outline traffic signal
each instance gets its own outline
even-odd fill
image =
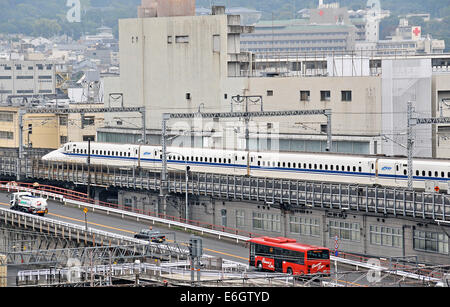
[[[195,258],[196,257],[201,257],[203,253],[202,243],[202,239],[198,237],[194,236],[191,236],[189,243],[189,248],[190,256]]]

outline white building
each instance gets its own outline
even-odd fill
[[[55,94],[55,63],[51,61],[0,61],[0,96],[3,102],[10,96],[21,96],[28,97],[42,95],[50,95]]]
[[[401,146],[393,146],[391,142],[403,144],[406,97],[415,101],[416,108],[421,114],[434,115],[438,101],[450,96],[450,86],[441,80],[448,77],[443,71],[438,76],[434,70],[441,58],[422,56],[423,60],[418,60],[413,57],[397,61],[386,58],[359,58],[360,63],[354,59],[333,59],[336,70],[334,76],[328,72],[330,59],[289,59],[288,72],[294,67],[300,72],[311,71],[307,74],[292,75],[286,74],[261,75],[247,72],[269,65],[276,68],[283,64],[279,59],[255,63],[252,56],[241,52],[240,35],[247,29],[240,26],[239,17],[222,14],[216,11],[216,15],[128,19],[120,21],[119,28],[120,51],[120,77],[105,78],[105,106],[145,106],[147,110],[147,133],[150,144],[160,144],[162,113],[195,112],[230,112],[234,96],[262,96],[264,111],[332,109],[333,151],[348,153],[406,155],[406,150]],[[253,119],[250,126],[250,149],[272,149],[275,142],[278,150],[297,151],[324,151],[326,146],[326,118],[322,116],[262,118]],[[218,120],[200,121],[169,121],[172,141],[176,143],[221,148],[244,148],[244,123],[238,120],[227,122]],[[106,127],[98,130],[98,141],[137,142],[141,137],[141,126],[139,114],[126,117],[122,114],[105,114]],[[445,140],[436,141],[438,127],[424,127],[424,132],[417,132],[419,147],[428,147],[432,150],[418,150],[415,155],[430,156],[445,156],[448,152],[438,146]],[[413,69],[413,74],[395,72],[400,68]],[[310,63],[315,64],[319,61],[324,66],[320,69],[310,68]],[[355,65],[353,70],[344,69],[343,61]],[[243,104],[233,104],[234,111],[244,109]],[[260,110],[261,104],[252,104],[249,110]],[[445,129],[440,127],[440,136]]]

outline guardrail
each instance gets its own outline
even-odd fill
[[[0,183],[0,190],[4,189],[8,191],[25,191],[44,196],[50,196],[57,200],[80,207],[87,207],[94,211],[96,210],[106,212],[106,214],[114,213],[124,217],[125,215],[136,220],[146,220],[155,223],[161,223],[166,224],[169,228],[172,226],[177,226],[184,229],[198,232],[202,234],[216,235],[219,239],[224,238],[235,240],[236,243],[248,241],[251,237],[227,233],[212,229],[205,228],[176,221],[138,213],[126,210],[94,204],[68,198],[46,190],[54,191],[60,189],[49,186],[40,186],[39,190],[30,188],[30,184],[7,183],[9,184]],[[421,274],[406,272],[412,268],[404,265],[386,266],[388,262],[384,262],[384,265],[376,266],[367,261],[371,258],[345,253],[340,253],[341,257],[330,256],[330,260],[354,266],[378,271],[387,272],[398,275],[402,277],[415,279],[432,282],[439,282],[442,274],[425,270],[416,270]],[[118,240],[129,241],[136,243],[149,242],[133,238],[114,234]],[[74,225],[64,222],[54,221],[56,224],[63,225]],[[110,233],[98,230],[95,230],[97,234],[110,234]],[[84,227],[77,225],[73,226],[81,230],[85,229]],[[77,195],[72,191],[67,190],[69,195]],[[33,216],[42,219],[46,219],[45,217],[41,217]],[[9,210],[9,211],[20,214],[18,212]],[[384,260],[380,260],[381,264]]]
[[[103,211],[107,213],[115,213],[122,216],[126,216],[140,220],[145,220],[153,223],[162,223],[168,225],[168,227],[176,226],[185,230],[189,230],[216,236],[220,239],[223,237],[238,241],[247,241],[249,238],[261,236],[261,235],[227,227],[191,220],[187,220],[163,214],[159,214],[154,212],[136,209],[128,209],[121,205],[99,201],[87,197],[87,194],[61,188],[45,185],[37,185],[29,183],[0,182],[0,190],[5,190],[9,192],[14,191],[24,191],[29,192],[35,195],[39,195],[49,197],[61,202],[92,209],[94,211]]]
[[[341,183],[319,182],[289,179],[252,177],[192,172],[189,182],[185,183],[185,175],[181,173],[169,172],[167,179],[163,184],[168,193],[188,193],[199,196],[207,196],[220,199],[231,199],[243,201],[254,201],[273,204],[283,204],[301,208],[305,207],[326,209],[347,210],[358,212],[382,214],[399,218],[411,218],[444,222],[450,222],[450,195],[416,190],[412,191],[405,188],[386,187]],[[17,171],[17,158],[0,157],[0,174],[8,176],[15,176],[19,171],[23,178],[70,182],[82,185],[87,185],[89,176],[92,185],[117,187],[148,191],[160,191],[161,185],[160,174],[157,170],[129,168],[121,168],[98,165],[92,166],[89,173],[86,165],[80,164],[45,162],[35,159],[25,159],[21,165],[21,169]],[[190,224],[192,221],[183,221]]]

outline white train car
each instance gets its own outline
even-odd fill
[[[203,148],[167,147],[167,154],[168,169],[183,171],[188,164],[192,171],[222,174],[248,175],[258,177],[307,180],[312,181],[348,183],[397,187],[407,187],[407,160],[403,158],[355,155],[332,153],[248,152],[243,151],[208,149]],[[154,169],[161,169],[162,150],[160,146],[98,143],[91,143],[90,161],[91,165],[105,165],[117,167],[132,167]],[[450,173],[450,160],[434,159],[414,159],[413,170],[413,183],[415,188],[429,190],[434,190],[436,186],[442,191],[449,191]],[[84,142],[68,143],[59,149],[50,153],[43,157],[44,161],[64,162],[86,164],[88,153],[88,144]]]

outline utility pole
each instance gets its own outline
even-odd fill
[[[242,96],[238,95],[236,96],[232,96],[231,111],[232,113],[233,111],[233,102],[239,104],[241,104],[245,103],[245,113],[249,113],[249,107],[248,109],[249,102],[250,102],[254,104],[260,104],[260,112],[263,112],[263,100],[262,96]],[[244,117],[245,127],[245,150],[247,153],[247,176],[250,176],[250,164],[249,133],[249,127],[250,117]]]
[[[409,190],[413,189],[413,152],[414,141],[412,133],[413,129],[412,108],[412,102],[408,100],[407,107],[407,148],[408,170],[408,181],[407,186]]]
[[[92,140],[88,139],[88,148],[87,165],[88,170],[87,187],[87,193],[88,201],[90,198],[90,187],[91,183],[90,168],[90,162],[91,152],[91,148],[90,143],[91,145],[91,141]]]
[[[19,181],[21,180],[20,171],[21,173],[21,162],[24,158],[23,136],[23,118],[26,112],[25,110],[19,108],[18,113],[18,121],[19,125],[18,129],[19,147],[17,165],[17,172],[16,177],[18,182]]]
[[[413,111],[412,102],[408,100],[407,109],[407,144],[408,166],[408,189],[413,189],[413,158],[414,144],[415,142],[413,134],[413,127],[417,125],[450,124],[450,117],[446,117],[416,118],[413,117]]]

